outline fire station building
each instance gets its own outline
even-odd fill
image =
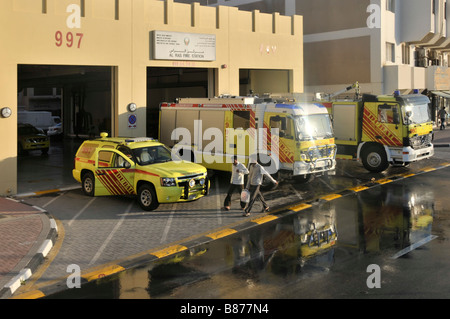
[[[224,6],[210,7],[197,3],[187,4],[166,0],[1,0],[0,5],[0,152],[0,196],[15,195],[18,189],[18,126],[23,112],[50,112],[53,117],[61,119],[62,135],[63,139],[87,138],[105,131],[111,136],[157,136],[158,128],[159,104],[180,97],[212,97],[222,94],[239,95],[288,92],[303,92],[303,29],[301,16],[282,16],[278,13],[268,14],[256,10],[243,12],[237,8]],[[51,147],[48,157],[53,156]],[[71,176],[71,168],[66,172]]]

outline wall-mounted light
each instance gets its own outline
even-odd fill
[[[12,110],[8,107],[3,107],[1,110],[1,116],[5,118],[7,118],[11,116],[12,112]]]
[[[127,107],[129,112],[135,112],[137,108],[137,105],[134,103],[129,103]]]
[[[222,69],[226,69],[227,68],[227,64],[222,64],[221,67]]]

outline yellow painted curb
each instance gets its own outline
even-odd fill
[[[355,192],[357,192],[363,191],[369,189],[369,187],[365,186],[358,185],[358,186],[351,188],[348,189]]]
[[[264,216],[250,221],[259,224],[261,224],[269,222],[273,220],[277,219],[279,218],[273,215],[266,215],[268,216]]]
[[[32,290],[34,291],[27,292],[11,298],[12,299],[36,299],[40,298],[45,297],[45,294],[43,293],[39,290]]]
[[[296,212],[312,207],[310,204],[308,204],[302,203],[302,204],[291,207],[288,209]]]
[[[226,229],[207,235],[207,237],[209,237],[213,239],[216,239],[224,237],[232,234],[237,232],[236,230],[232,229]]]
[[[376,180],[375,182],[379,184],[384,184],[392,182],[392,180],[390,179],[386,179],[388,178],[384,179]]]
[[[159,258],[165,257],[169,255],[183,251],[188,249],[187,247],[180,245],[174,245],[156,252],[151,253],[151,255],[153,255]]]
[[[327,195],[320,198],[328,201],[329,201],[342,197],[342,195],[336,194],[331,194]]]
[[[88,281],[96,280],[97,279],[111,275],[122,271],[126,269],[118,265],[112,265],[83,275],[82,274],[82,278],[84,278]]]

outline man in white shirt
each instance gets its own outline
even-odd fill
[[[230,210],[231,198],[232,195],[235,190],[238,190],[240,195],[244,187],[244,175],[249,173],[248,169],[241,163],[237,161],[237,156],[234,156],[233,159],[232,169],[232,173],[230,183],[228,190],[227,195],[224,201],[224,206],[225,210]],[[242,209],[244,209],[246,204],[241,201],[240,204]]]
[[[244,212],[243,216],[249,216],[253,205],[256,199],[260,199],[263,206],[263,211],[269,211],[269,207],[260,191],[260,187],[262,183],[264,175],[268,177],[272,183],[277,184],[279,183],[257,162],[256,154],[255,156],[254,154],[250,156],[250,166],[249,164],[250,172],[248,177],[247,188],[250,193],[250,201],[247,207]]]

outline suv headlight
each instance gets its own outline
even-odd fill
[[[175,178],[163,178],[165,177],[161,178],[161,186],[166,187],[176,186],[176,182]]]

